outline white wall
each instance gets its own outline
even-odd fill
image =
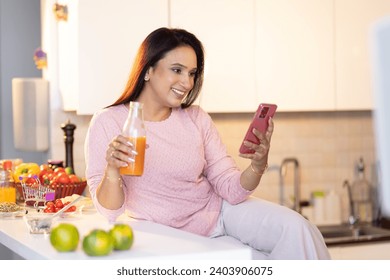
[[[43,162],[47,161],[48,152],[26,152],[15,150],[14,146],[13,135],[12,98],[12,87],[11,82],[13,77],[41,77],[41,71],[36,69],[33,57],[35,49],[41,46],[40,15],[40,0],[0,0],[0,108],[0,158],[21,158],[27,161]]]

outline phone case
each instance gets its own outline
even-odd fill
[[[274,116],[275,113],[277,108],[277,105],[273,104],[269,104],[261,103],[258,108],[254,116],[250,125],[244,138],[244,141],[249,141],[256,144],[259,144],[259,140],[252,132],[253,128],[259,129],[258,130],[263,133],[267,131],[269,118]],[[239,152],[243,154],[254,153],[254,150],[247,148],[242,142]]]

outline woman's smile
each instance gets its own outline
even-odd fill
[[[185,95],[186,92],[184,91],[179,90],[175,88],[171,88],[172,91],[177,98],[182,99]]]

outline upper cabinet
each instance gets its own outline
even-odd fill
[[[261,96],[270,96],[279,106],[280,111],[351,110],[373,110],[373,101],[371,79],[370,41],[370,29],[373,23],[382,17],[390,14],[390,0],[293,0],[256,0],[256,74],[257,90]]]
[[[256,37],[256,88],[261,100],[278,104],[278,111],[298,111],[335,110],[334,71],[333,0],[256,0]]]
[[[60,3],[68,6],[68,21],[58,21],[58,77],[59,89],[63,99],[63,109],[68,110],[76,110],[78,114],[90,115],[100,109],[113,103],[120,95],[125,87],[132,63],[139,46],[145,37],[152,31],[157,28],[168,25],[168,0],[145,0],[141,1],[135,0],[84,0],[80,1],[68,0]]]
[[[259,102],[255,88],[255,64],[254,60],[255,44],[254,31],[255,27],[254,8],[254,0],[170,0],[170,26],[185,29],[195,34],[203,43],[205,50],[205,68],[204,85],[199,100],[200,105],[208,112],[251,112],[255,111]]]
[[[335,35],[336,97],[336,108],[339,110],[349,110],[372,109],[373,105],[372,86],[371,82],[370,47],[369,37],[372,24],[380,18],[390,14],[390,0],[372,0],[368,1],[364,0],[335,0]]]
[[[58,68],[49,63],[53,72],[48,78],[58,76],[58,89],[63,98],[63,110],[76,110],[78,114],[91,114],[115,101],[123,91],[136,53],[141,42],[151,31],[163,26],[183,28],[193,33],[203,42],[205,49],[205,75],[204,86],[198,101],[207,112],[254,112],[260,102],[277,103],[279,111],[316,111],[373,109],[368,38],[371,23],[390,12],[390,0],[224,0],[107,0],[62,0],[61,4],[68,5],[68,21],[57,21],[53,30],[57,44],[51,50],[57,57]]]

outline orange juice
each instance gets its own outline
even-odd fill
[[[13,187],[0,187],[0,202],[8,202],[15,203],[16,201],[16,189]]]
[[[145,136],[135,137],[130,137],[128,138],[130,142],[134,145],[134,149],[135,149],[137,153],[138,154],[132,157],[136,160],[134,162],[130,162],[127,167],[121,167],[120,170],[120,174],[124,175],[141,176],[143,173],[144,167],[144,163],[146,144],[146,138]]]

